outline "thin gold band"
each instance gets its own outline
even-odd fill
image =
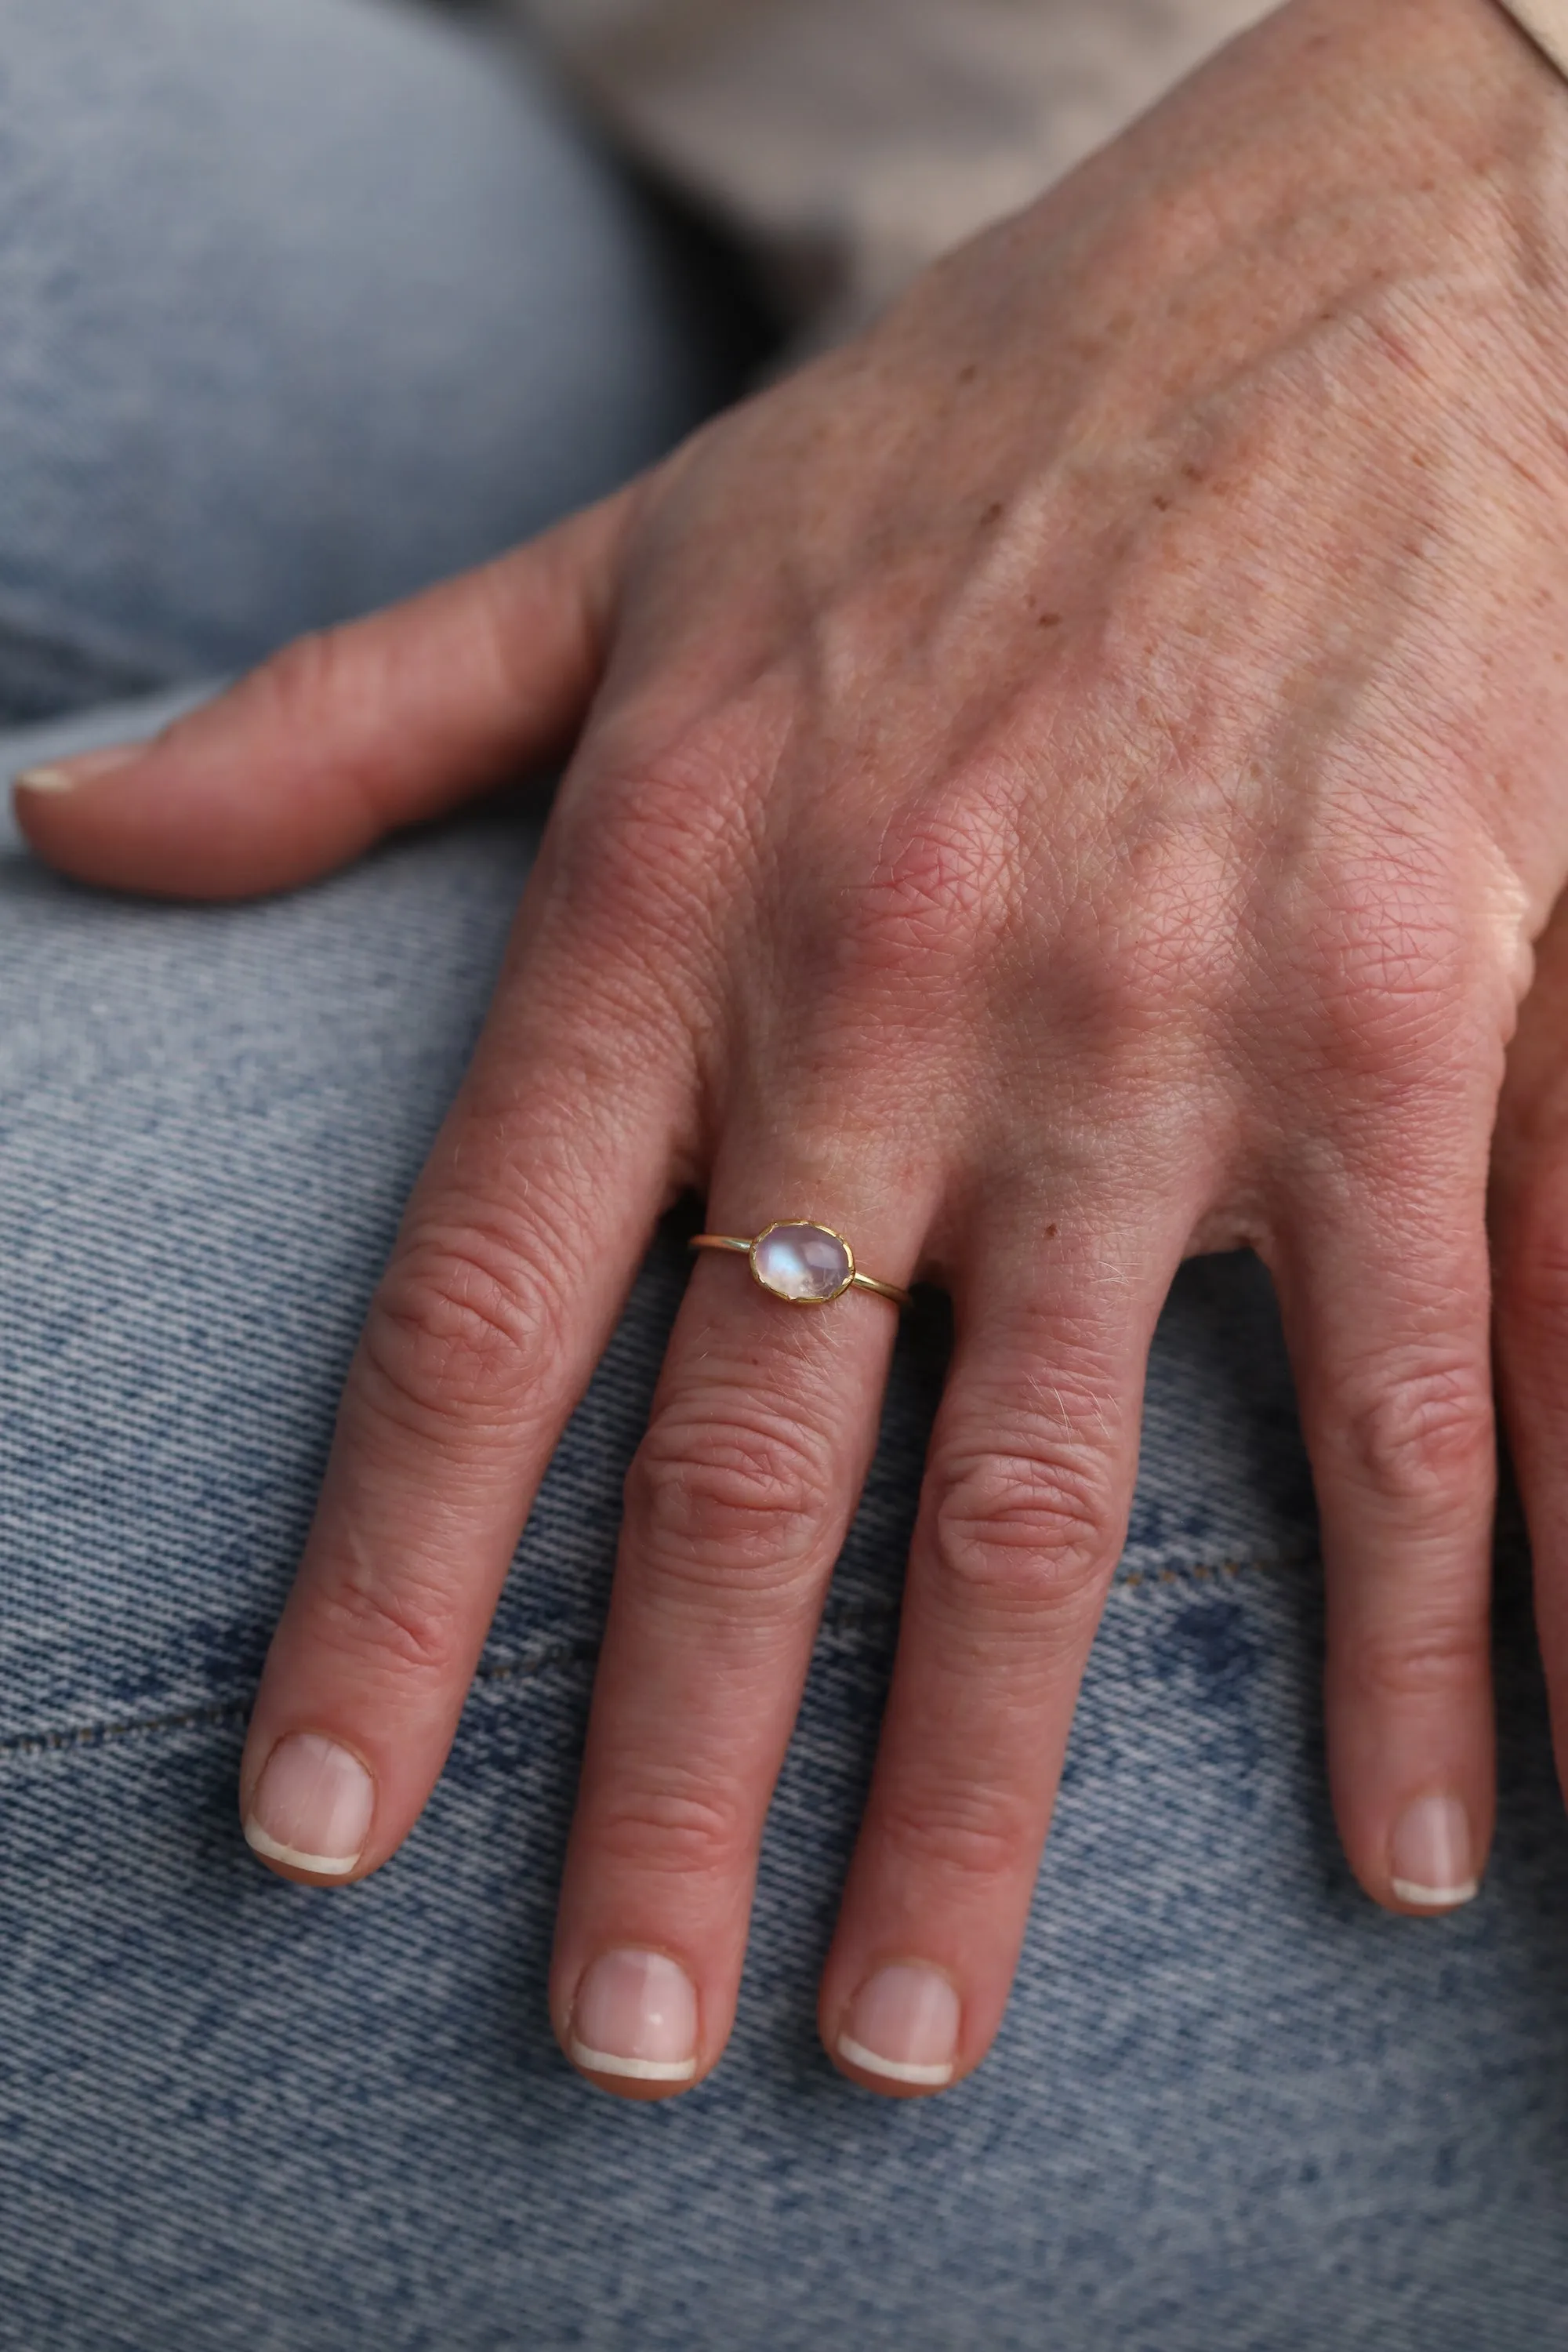
[[[911,1295],[907,1289],[868,1276],[857,1269],[850,1275],[846,1287],[859,1288],[882,1297],[900,1307],[906,1307],[912,1303]],[[689,1244],[690,1249],[730,1252],[751,1257],[754,1244],[752,1239],[728,1235],[702,1234],[692,1238]]]

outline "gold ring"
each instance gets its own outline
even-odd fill
[[[731,1252],[747,1255],[753,1278],[764,1291],[792,1306],[812,1307],[829,1303],[853,1287],[869,1291],[902,1307],[911,1304],[910,1291],[858,1271],[852,1246],[843,1235],[812,1220],[794,1219],[773,1222],[752,1239],[701,1233],[689,1243],[691,1249]]]

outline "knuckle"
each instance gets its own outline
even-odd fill
[[[1034,1864],[1040,1829],[1031,1806],[994,1790],[951,1785],[920,1790],[889,1801],[879,1814],[878,1830],[912,1882],[943,1881],[949,1889],[984,1890],[1012,1880]]]
[[[280,718],[318,723],[322,707],[331,701],[352,669],[344,656],[346,640],[342,627],[326,627],[300,635],[276,652],[254,673],[251,683],[258,693],[266,697]]]
[[[1454,1066],[1457,1019],[1463,1012],[1448,982],[1435,974],[1428,985],[1395,974],[1388,964],[1379,968],[1372,956],[1359,955],[1325,982],[1320,999],[1327,1065],[1336,1077],[1371,1087],[1381,1099],[1398,1100],[1412,1094],[1427,1092],[1438,1074]]]
[[[1468,1612],[1430,1615],[1398,1631],[1377,1632],[1363,1637],[1350,1667],[1356,1687],[1374,1707],[1416,1704],[1473,1687],[1485,1672],[1488,1651],[1484,1607]]]
[[[361,1663],[370,1659],[397,1680],[411,1677],[442,1685],[468,1666],[462,1613],[455,1597],[436,1581],[404,1572],[393,1579],[357,1566],[338,1580],[321,1601],[320,1630],[326,1640]]]
[[[510,1424],[562,1346],[558,1303],[506,1238],[474,1226],[464,1232],[418,1237],[404,1247],[373,1302],[361,1344],[360,1360],[372,1405],[395,1424],[423,1433],[441,1432],[460,1424],[479,1432],[490,1421]]]
[[[1014,917],[1015,878],[1019,871],[1016,817],[999,785],[983,774],[887,818],[860,878],[837,897],[832,908],[833,959],[853,978],[928,982],[934,976],[970,974],[986,961]]]
[[[1444,877],[1399,862],[1385,852],[1331,859],[1312,899],[1310,934],[1300,950],[1323,1053],[1335,1074],[1393,1093],[1428,1084],[1434,1073],[1471,1057],[1487,1004],[1490,961],[1468,919],[1462,892]]]
[[[1344,1414],[1344,1438],[1349,1455],[1362,1482],[1392,1500],[1418,1509],[1424,1506],[1447,1506],[1480,1478],[1489,1475],[1494,1445],[1494,1419],[1489,1378],[1477,1361],[1457,1360],[1410,1369],[1387,1367],[1362,1395],[1348,1400]]]
[[[276,651],[236,691],[254,705],[266,727],[282,742],[310,742],[320,737],[324,714],[331,713],[337,743],[374,745],[382,732],[376,722],[386,706],[392,650],[377,631],[344,622],[307,632]],[[384,763],[369,753],[346,761],[341,751],[336,766],[340,788],[352,792],[364,816],[378,824],[386,822]]]
[[[1058,1621],[1073,1628],[1096,1606],[1114,1544],[1114,1510],[1100,1467],[1061,1455],[989,1453],[942,1466],[930,1522],[931,1558],[950,1605],[962,1613],[1005,1614],[1033,1624]]]
[[[740,1578],[759,1590],[773,1583],[791,1588],[822,1540],[825,1497],[832,1491],[831,1468],[822,1439],[803,1423],[758,1406],[749,1414],[732,1399],[717,1413],[687,1402],[657,1413],[627,1474],[627,1531],[661,1569],[700,1584],[720,1579],[728,1589]]]
[[[644,1767],[636,1783],[605,1797],[595,1809],[588,1831],[599,1864],[673,1879],[712,1879],[727,1875],[748,1845],[752,1824],[740,1796],[727,1792],[718,1775],[706,1781],[671,1766],[659,1770]]]
[[[601,745],[579,806],[576,794],[563,809],[556,887],[584,934],[605,943],[653,942],[684,956],[709,928],[717,877],[739,873],[744,850],[744,807],[756,804],[772,765],[765,747],[745,723],[745,713],[726,710],[665,744],[650,748],[635,723],[622,721],[611,741]]]
[[[655,779],[646,778],[637,803],[616,793],[611,812],[595,811],[595,820],[572,845],[583,853],[563,875],[565,889],[581,929],[595,941],[674,940],[688,933],[693,921],[705,919],[704,868],[696,845],[701,834],[693,812],[670,813]]]

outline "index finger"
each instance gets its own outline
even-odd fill
[[[613,1328],[662,1204],[685,1096],[682,1058],[605,1003],[605,972],[530,957],[502,992],[470,1072],[416,1192],[370,1312],[344,1392],[322,1494],[297,1580],[276,1633],[252,1718],[240,1779],[246,1836],[258,1853],[289,1872],[339,1883],[378,1867],[406,1836],[443,1765],[503,1580],[544,1467]]]

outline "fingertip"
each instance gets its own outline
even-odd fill
[[[1480,1894],[1480,1882],[1473,1879],[1458,1887],[1428,1887],[1415,1882],[1394,1879],[1390,1882],[1390,1906],[1401,1915],[1430,1918],[1447,1915],[1472,1903]]]
[[[74,793],[141,759],[148,746],[142,741],[98,748],[73,757],[34,766],[18,772],[12,782],[18,809],[37,802],[40,798],[53,804],[68,794]]]
[[[13,778],[12,803],[17,827],[34,852],[57,871],[89,886],[167,898],[233,899],[304,882],[368,845],[374,828],[324,797],[317,806],[294,787],[305,772],[296,756],[291,777],[260,775],[247,739],[246,705],[231,688],[148,738],[32,766]]]
[[[682,2096],[698,2087],[706,2077],[695,2065],[683,2072],[636,2074],[607,2063],[605,2056],[574,2042],[569,2035],[562,2040],[563,2052],[576,2074],[592,2087],[626,2104],[659,2104]]]
[[[585,1967],[556,2030],[565,2055],[579,2073],[599,2088],[619,2097],[642,2102],[668,2098],[691,2089],[708,2070],[702,2064],[700,2005],[694,1979],[680,1960],[658,1949],[627,1947],[603,1951]]]
[[[242,1809],[242,1828],[247,1843],[258,1857],[286,1875],[325,1885],[344,1885],[358,1874],[368,1846],[376,1801],[375,1779],[363,1760],[342,1743],[318,1731],[290,1732],[275,1744]]]
[[[951,2087],[959,2078],[959,2056],[964,2010],[958,1989],[942,1969],[919,1961],[897,1961],[878,1967],[865,1981],[836,2021],[824,2021],[822,2039],[836,2064],[853,2080],[886,2097],[906,2098],[928,2096]]]
[[[1395,1916],[1429,1919],[1447,1916],[1472,1904],[1482,1892],[1491,1830],[1487,1804],[1472,1791],[1462,1798],[1438,1787],[1396,1803],[1391,1820],[1381,1805],[1370,1812],[1363,1801],[1347,1809],[1342,1797],[1337,1804],[1343,1849],[1361,1890],[1373,1904]]]
[[[1426,1792],[1409,1801],[1396,1820],[1389,1844],[1387,1884],[1389,1897],[1401,1911],[1427,1917],[1460,1908],[1477,1898],[1484,1856],[1466,1804],[1458,1798],[1440,1792]]]
[[[103,803],[127,782],[128,772],[144,759],[150,745],[140,741],[97,749],[68,758],[37,764],[14,775],[11,787],[12,808],[16,825],[30,847],[47,863],[79,880],[117,884],[119,873],[102,866]],[[119,821],[111,815],[109,827],[111,836]]]

